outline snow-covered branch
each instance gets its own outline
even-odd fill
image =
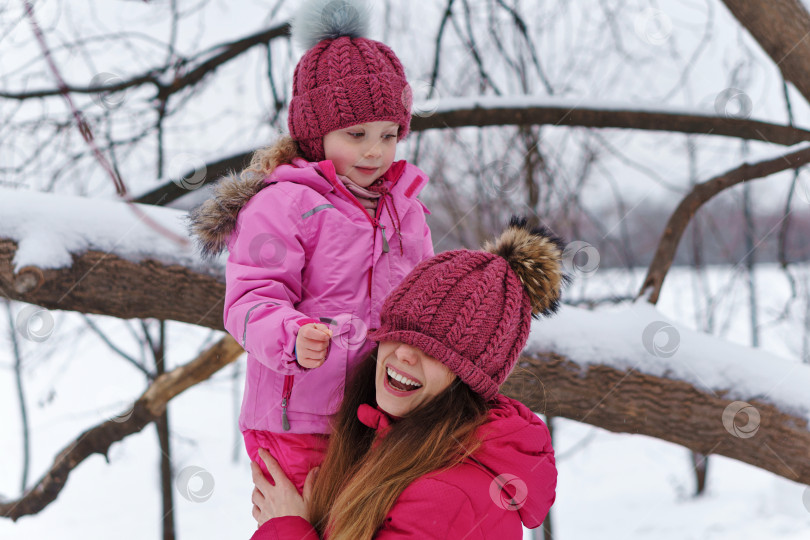
[[[806,463],[805,449],[810,445],[810,394],[810,366],[791,362],[681,327],[666,318],[642,299],[628,308],[622,306],[589,311],[567,306],[553,319],[535,322],[523,364],[504,389],[539,411],[597,425],[611,430],[640,433],[681,444],[703,454],[724,454],[801,482],[810,483],[810,464]],[[142,207],[122,202],[90,200],[52,195],[7,191],[1,194],[0,253],[0,286],[5,296],[50,307],[124,317],[152,317],[182,321],[220,329],[223,291],[220,262],[207,266],[197,259],[188,243],[180,245],[164,234],[184,235],[183,212],[164,208]],[[176,384],[184,384],[180,372],[166,375]],[[153,388],[143,395],[145,400],[158,391]],[[150,415],[161,412],[150,405]]]
[[[810,140],[810,131],[789,126],[749,119],[742,113],[738,116],[715,112],[696,111],[691,109],[627,103],[588,102],[584,100],[558,98],[546,96],[488,96],[465,98],[437,98],[431,102],[415,105],[416,114],[412,119],[412,130],[416,131],[439,128],[478,127],[501,125],[534,125],[575,126],[595,128],[615,128],[660,131],[731,137],[759,141],[788,146]]]
[[[643,434],[679,444],[704,455],[719,454],[743,461],[800,483],[810,484],[810,463],[807,459],[807,449],[810,445],[810,393],[810,367],[685,328],[662,315],[655,307],[642,300],[630,306],[590,311],[565,306],[555,318],[533,323],[531,338],[520,364],[503,389],[536,411],[584,422],[616,432]]]
[[[40,305],[47,308],[109,315],[121,318],[153,318],[181,321],[222,330],[223,269],[220,261],[207,264],[200,260],[188,239],[182,211],[111,201],[0,189],[0,293],[7,298]]]

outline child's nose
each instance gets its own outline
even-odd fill
[[[374,143],[367,149],[365,153],[366,157],[371,157],[375,158],[381,156],[382,150],[379,143]]]

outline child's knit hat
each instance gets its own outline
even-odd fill
[[[322,139],[327,133],[353,125],[375,121],[391,121],[399,124],[398,140],[404,138],[409,130],[412,96],[402,65],[392,50],[384,44],[364,37],[368,32],[370,16],[368,4],[361,0],[306,0],[292,22],[292,38],[308,50],[297,64],[293,77],[293,96],[289,105],[288,123],[290,134],[296,141],[307,159],[317,161],[325,160]]]
[[[525,218],[512,217],[508,229],[493,243],[486,243],[483,251],[459,250],[444,252],[420,263],[386,299],[382,308],[380,328],[369,332],[368,337],[375,341],[396,341],[409,344],[442,362],[473,390],[488,400],[494,397],[514,366],[528,339],[531,319],[553,314],[558,309],[561,289],[570,279],[563,271],[562,258],[564,246],[561,240],[545,227],[530,229]]]

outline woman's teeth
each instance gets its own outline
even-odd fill
[[[387,373],[390,378],[406,386],[405,390],[408,386],[414,387],[410,389],[420,388],[422,385],[419,383],[401,375],[397,373],[390,368],[387,368]]]

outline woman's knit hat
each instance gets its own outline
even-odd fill
[[[322,139],[327,133],[357,124],[375,121],[391,121],[399,124],[398,141],[406,136],[410,125],[412,94],[401,63],[392,50],[384,44],[367,38],[370,17],[368,4],[361,0],[306,0],[292,22],[292,38],[308,50],[297,64],[293,77],[293,96],[289,106],[288,123],[290,134],[296,141],[307,159],[317,162],[325,159]]]
[[[514,366],[528,339],[531,319],[551,315],[558,309],[561,289],[570,279],[564,272],[562,262],[563,242],[545,227],[530,229],[525,218],[513,217],[506,231],[493,243],[486,243],[483,251],[459,250],[444,252],[420,263],[386,299],[382,308],[380,328],[369,332],[368,337],[375,341],[396,341],[409,344],[442,362],[473,390],[488,400],[494,397]]]

